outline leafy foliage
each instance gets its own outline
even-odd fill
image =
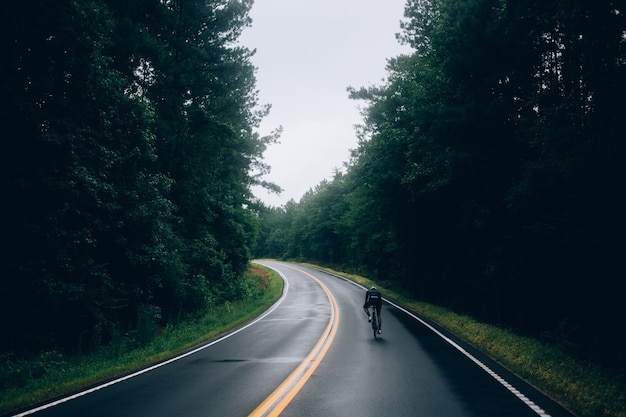
[[[447,305],[498,324],[561,341],[577,354],[622,368],[626,365],[624,353],[610,341],[611,328],[619,327],[624,310],[618,286],[626,275],[624,241],[626,208],[621,193],[626,153],[623,140],[626,67],[626,10],[614,1],[539,2],[531,0],[408,0],[400,40],[413,47],[415,52],[388,61],[388,76],[384,85],[348,90],[352,98],[366,102],[359,143],[345,173],[319,186],[299,202],[269,211],[273,247],[257,246],[258,255],[270,254],[342,265],[409,291],[427,301]],[[263,225],[260,242],[267,242],[266,229]]]
[[[275,137],[264,138],[253,132],[268,108],[259,108],[256,97],[254,69],[249,60],[252,52],[235,44],[240,32],[250,22],[247,14],[252,1],[63,0],[56,2],[38,1],[15,5],[1,19],[4,58],[1,65],[0,86],[6,104],[0,117],[3,127],[2,188],[5,193],[1,225],[3,288],[0,304],[5,335],[0,350],[38,352],[42,349],[85,350],[105,344],[126,332],[138,332],[140,339],[149,339],[157,324],[173,323],[186,316],[202,314],[210,304],[236,299],[247,291],[242,279],[256,231],[256,218],[251,208],[256,204],[249,187],[261,180],[250,173],[260,162],[263,150]]]

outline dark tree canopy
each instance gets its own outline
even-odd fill
[[[1,160],[3,200],[0,233],[2,244],[2,322],[5,333],[0,350],[87,349],[105,343],[117,334],[137,330],[144,323],[169,323],[203,312],[209,305],[241,297],[241,281],[256,233],[255,201],[249,187],[263,181],[252,169],[265,168],[260,157],[271,138],[260,137],[254,131],[267,110],[257,104],[252,52],[235,43],[242,29],[250,23],[248,16],[251,0],[124,0],[61,0],[53,1],[16,2],[1,17],[3,59],[0,64],[0,85],[3,101],[0,123],[3,127]]]
[[[610,341],[613,327],[619,328],[625,313],[619,289],[626,274],[626,205],[622,192],[626,171],[626,117],[626,11],[621,3],[612,1],[408,0],[400,40],[413,47],[414,53],[388,60],[388,76],[384,85],[350,90],[352,98],[366,102],[359,144],[347,166],[347,172],[317,186],[299,202],[264,213],[260,241],[257,255],[283,256],[338,265],[358,271],[411,292],[425,300],[453,307],[499,324],[575,346],[578,354],[626,365],[623,350]]]

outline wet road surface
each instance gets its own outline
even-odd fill
[[[293,384],[298,389],[285,388],[284,397],[294,396],[266,413],[281,412],[281,416],[346,416],[503,417],[572,416],[561,407],[450,335],[452,343],[418,321],[388,304],[382,306],[383,336],[375,341],[362,309],[364,290],[347,281],[313,269],[284,263],[261,261],[280,273],[286,282],[285,295],[269,313],[235,334],[173,362],[96,391],[36,412],[34,416],[186,416],[248,416],[300,366],[314,366],[312,373]],[[320,358],[311,358],[310,354],[324,336],[327,344]],[[476,360],[492,371],[492,376],[479,366]],[[474,360],[470,359],[457,348],[465,349]],[[507,388],[496,377],[513,386]]]

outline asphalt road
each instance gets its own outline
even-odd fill
[[[34,416],[155,416],[255,416],[279,414],[283,416],[346,416],[502,417],[571,416],[566,410],[468,346],[427,323],[423,323],[388,304],[383,305],[383,335],[375,341],[362,308],[364,290],[347,281],[313,269],[282,263],[263,261],[281,274],[286,281],[286,291],[283,297],[266,315],[226,338],[211,343],[191,354],[137,375],[35,412]]]

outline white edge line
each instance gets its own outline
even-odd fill
[[[251,322],[240,328],[219,338],[199,347],[180,355],[165,361],[156,364],[133,373],[94,387],[43,405],[12,416],[14,417],[20,417],[29,415],[75,399],[92,393],[156,369],[174,362],[203,350],[232,336],[248,328],[264,318],[275,310],[284,300],[288,292],[289,284],[285,276],[281,272],[275,271],[280,275],[284,282],[284,288],[281,297],[267,310]]]
[[[402,307],[392,302],[385,298],[382,299],[392,306],[408,315],[412,318],[418,321],[456,349],[476,364],[487,373],[541,417],[551,417],[551,416],[502,377],[459,345],[448,337],[419,317]],[[318,270],[346,281],[362,289],[367,290],[367,288],[359,284],[344,277],[319,269]]]

